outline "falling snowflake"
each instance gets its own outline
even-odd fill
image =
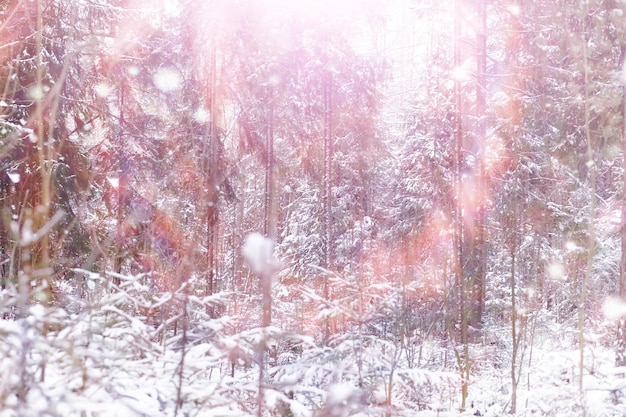
[[[153,76],[153,82],[157,89],[165,93],[175,91],[181,88],[182,81],[179,72],[172,68],[160,68]]]
[[[616,320],[621,318],[626,315],[626,303],[620,299],[609,297],[604,302],[602,308],[604,314],[607,319],[612,320]]]
[[[203,107],[199,107],[194,113],[194,120],[199,123],[205,123],[209,121],[209,117],[210,115],[208,111],[208,110]]]
[[[106,98],[110,93],[112,89],[113,88],[109,85],[105,83],[98,83],[94,88],[96,95],[102,98]]]
[[[274,247],[274,243],[271,239],[267,238],[259,233],[251,233],[246,238],[242,250],[242,254],[254,272],[260,274],[264,274],[271,273],[275,262],[273,255]]]

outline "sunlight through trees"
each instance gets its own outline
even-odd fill
[[[8,0],[0,8],[0,416],[304,416],[617,416],[626,413],[626,236],[625,109],[626,3],[621,1],[411,0],[155,0]]]

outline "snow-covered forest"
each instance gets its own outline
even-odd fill
[[[364,416],[626,416],[626,68],[626,0],[3,0],[0,11],[0,417],[182,416],[331,417]]]

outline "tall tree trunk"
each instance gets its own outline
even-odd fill
[[[332,228],[333,224],[332,207],[332,197],[333,175],[332,171],[333,149],[332,126],[332,75],[328,72],[323,80],[324,118],[324,214],[324,221],[325,267],[330,272],[333,267]],[[328,273],[324,275],[323,294],[325,300],[330,301],[331,293]],[[325,319],[323,336],[325,341],[329,339],[331,332],[331,319]]]
[[[129,195],[128,164],[123,151],[123,134],[125,126],[125,84],[123,79],[120,88],[120,132],[117,138],[119,142],[116,149],[119,168],[117,191],[116,223],[117,229],[116,242],[113,271],[117,274],[121,274],[121,269],[124,255],[123,242],[123,230],[124,212],[127,196]],[[119,276],[114,276],[113,281],[114,285],[118,286],[121,282]]]
[[[479,158],[477,158],[478,168],[476,181],[479,198],[475,222],[476,232],[474,247],[474,261],[477,263],[473,280],[473,312],[470,324],[476,328],[481,327],[485,308],[485,298],[487,257],[486,244],[487,236],[485,207],[487,194],[487,183],[485,169],[485,143],[487,130],[486,125],[486,101],[487,87],[486,83],[487,61],[487,5],[485,0],[477,0],[478,15],[477,54],[476,116],[477,120],[476,136]]]
[[[51,164],[53,156],[52,153],[52,141],[47,141],[45,125],[46,121],[44,114],[44,87],[43,83],[44,71],[44,65],[42,56],[44,52],[42,44],[43,38],[43,7],[42,0],[37,0],[36,35],[36,89],[38,93],[36,98],[35,109],[36,132],[38,141],[37,148],[39,162],[40,180],[40,197],[39,206],[35,209],[34,217],[36,230],[45,227],[49,219],[52,200],[52,185]],[[37,269],[44,271],[48,269],[50,263],[49,254],[49,233],[44,233],[41,237],[37,245],[37,252],[33,259],[33,271]],[[55,126],[50,122],[50,130]]]
[[[277,224],[275,200],[274,167],[274,154],[273,131],[273,106],[271,96],[266,108],[267,114],[266,143],[265,187],[264,222],[264,232],[266,236],[272,239],[276,239],[276,228]]]
[[[623,80],[622,93],[622,139],[623,167],[621,217],[621,230],[620,234],[621,244],[620,271],[619,292],[619,298],[623,303],[626,299],[626,80]],[[626,366],[626,318],[621,318],[618,324],[618,333],[616,355],[616,366]],[[622,50],[622,57],[621,62],[622,66],[626,65],[626,46]]]
[[[470,368],[468,338],[468,306],[467,300],[468,292],[467,277],[465,271],[465,245],[466,229],[464,213],[468,208],[464,206],[463,186],[462,179],[464,158],[463,157],[463,124],[462,120],[463,108],[462,86],[459,78],[455,76],[454,83],[455,119],[455,212],[455,225],[454,229],[456,274],[455,285],[459,300],[458,320],[460,320],[460,338],[463,347],[462,351],[455,350],[461,378],[461,410],[466,409],[466,401],[468,394]],[[455,0],[455,20],[454,55],[454,64],[456,69],[461,66],[461,32],[462,0]]]
[[[206,196],[206,235],[207,257],[207,272],[206,291],[207,295],[212,295],[216,290],[216,283],[215,282],[217,270],[216,260],[218,255],[217,252],[217,231],[219,216],[217,183],[219,155],[219,141],[216,117],[217,111],[217,94],[216,90],[217,80],[217,67],[216,46],[213,45],[210,56],[210,82],[208,146],[205,147],[205,160],[207,173]],[[209,307],[207,312],[212,318],[215,314],[213,307]]]
[[[454,176],[455,180],[454,231],[454,243],[455,289],[459,297],[461,297],[461,283],[464,278],[463,273],[463,225],[464,221],[462,216],[463,210],[462,204],[463,200],[462,187],[462,170],[463,158],[462,154],[463,138],[462,111],[462,90],[460,81],[457,76],[454,80],[454,96],[455,110],[454,129],[455,161]],[[461,0],[455,0],[455,14],[454,65],[456,69],[461,65],[460,46],[461,29],[460,26],[460,10]],[[457,314],[460,318],[461,311]]]
[[[586,18],[582,18],[582,30],[583,40],[582,44],[583,60],[584,84],[584,129],[587,146],[587,164],[589,167],[589,177],[590,209],[588,223],[588,247],[586,269],[581,286],[578,304],[579,350],[579,391],[583,393],[584,363],[584,353],[585,341],[584,337],[585,311],[585,306],[589,281],[591,277],[595,250],[595,226],[596,194],[596,169],[593,150],[591,140],[589,90],[589,63],[586,27]]]
[[[518,332],[517,300],[516,289],[516,278],[517,272],[516,268],[517,252],[517,243],[518,221],[519,221],[517,199],[518,193],[516,192],[513,198],[513,204],[512,223],[510,228],[511,232],[511,241],[510,254],[511,258],[510,279],[511,303],[511,339],[512,343],[511,362],[511,393],[510,414],[515,415],[517,403],[517,389],[519,381],[518,364],[517,365],[520,342],[520,336]]]
[[[621,219],[620,242],[621,240],[620,274],[619,283],[619,298],[623,303],[626,298],[626,79],[622,79],[622,142],[623,164]],[[626,318],[622,317],[619,321],[617,327],[617,341],[615,363],[616,366],[626,366]],[[626,69],[626,45],[621,48],[620,61],[620,67],[624,72]]]
[[[270,101],[267,105],[266,153],[265,182],[265,205],[264,226],[265,236],[273,241],[276,237],[276,226],[274,176],[273,172],[274,168],[273,119],[273,108],[270,97]],[[263,307],[263,327],[267,327],[270,325],[272,316],[271,295],[271,276],[262,277]]]

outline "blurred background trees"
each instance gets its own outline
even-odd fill
[[[617,1],[533,2],[458,0],[454,2],[400,1],[288,2],[165,0],[151,4],[128,0],[68,2],[15,0],[0,4],[0,261],[3,323],[21,323],[7,332],[17,337],[2,349],[33,352],[63,334],[75,343],[103,346],[130,333],[123,345],[135,360],[173,353],[165,367],[180,376],[171,407],[175,414],[195,394],[194,373],[184,362],[202,357],[205,378],[255,376],[254,366],[267,368],[262,381],[243,395],[219,378],[214,397],[194,397],[198,404],[236,401],[241,410],[256,410],[254,389],[274,392],[261,411],[279,403],[284,416],[300,407],[347,415],[365,406],[386,412],[434,407],[435,398],[456,398],[447,408],[469,408],[473,377],[499,367],[510,369],[509,410],[518,411],[517,389],[532,362],[531,347],[559,336],[580,348],[579,378],[589,372],[588,334],[610,334],[597,344],[616,349],[618,363],[624,365],[625,332],[601,314],[607,296],[623,296],[624,83],[624,5]],[[272,274],[272,327],[262,326],[262,286],[241,255],[242,242],[254,231],[272,238],[280,265]],[[8,355],[21,378],[15,389],[22,408],[36,379],[46,391],[46,361]],[[87,392],[98,378],[76,365],[66,366],[82,380],[75,392]],[[328,393],[342,384],[355,409]],[[54,348],[88,361],[72,344],[56,344]],[[94,323],[84,338],[78,334],[87,319]],[[41,317],[43,326],[25,319]],[[258,360],[259,345],[268,357]],[[9,402],[10,389],[0,397]]]

